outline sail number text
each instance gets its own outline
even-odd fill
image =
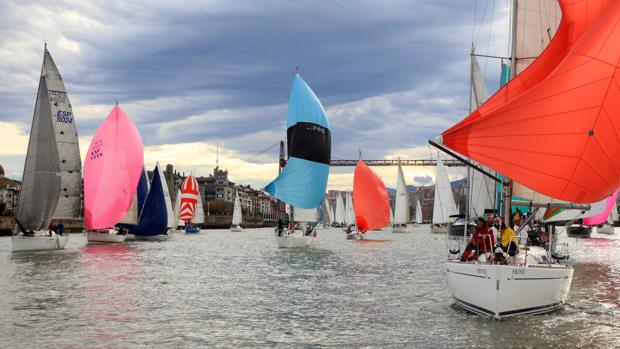
[[[68,123],[72,123],[73,119],[72,112],[68,111],[58,111],[57,116],[57,122]]]

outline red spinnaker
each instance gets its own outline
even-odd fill
[[[379,229],[388,226],[390,222],[390,211],[388,194],[385,185],[379,176],[366,165],[363,161],[359,160],[356,167],[354,175],[354,188],[353,192],[354,198],[354,211],[359,232],[365,232],[370,230]]]
[[[195,178],[190,174],[183,182],[180,190],[181,192],[181,197],[179,213],[179,219],[185,221],[190,221],[194,218],[198,201],[199,187],[197,182]]]
[[[620,1],[602,0],[560,0],[562,20],[554,38],[539,57],[472,114],[442,134],[444,145],[485,165],[540,193],[565,201],[587,203],[598,201],[614,192],[620,184]]]

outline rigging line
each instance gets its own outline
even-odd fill
[[[482,27],[482,23],[484,23],[484,19],[486,18],[486,13],[488,2],[488,0],[484,7],[484,10],[482,16],[480,20],[480,24],[478,28],[478,32],[476,35],[476,37],[474,43],[477,43],[479,39],[480,34]]]
[[[475,0],[475,4],[473,20],[472,27],[472,35],[471,39],[472,47],[472,51],[474,51],[474,42],[476,27],[476,21],[478,4],[478,0]]]
[[[493,23],[495,11],[495,8],[496,0],[493,0],[492,5],[490,18],[489,23],[489,29],[487,43],[486,53],[489,54],[490,48],[491,38],[493,30]],[[486,79],[486,72],[488,61],[488,59],[485,59],[484,68],[482,74],[483,72],[483,79]]]

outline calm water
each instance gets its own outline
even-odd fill
[[[67,249],[63,251],[13,254],[10,250],[10,238],[0,239],[0,310],[0,348],[123,348],[224,347],[356,348],[371,347],[413,348],[430,347],[607,347],[620,346],[620,241],[612,238],[564,239],[571,244],[575,273],[568,306],[557,313],[496,321],[471,315],[452,306],[444,275],[445,245],[443,236],[432,235],[423,228],[412,234],[369,233],[372,238],[388,240],[377,242],[347,242],[339,229],[319,231],[318,248],[305,251],[278,250],[270,229],[255,229],[240,233],[217,230],[204,231],[198,235],[177,234],[164,242],[131,242],[124,245],[86,245],[83,235],[72,235]]]

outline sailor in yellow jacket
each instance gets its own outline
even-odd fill
[[[500,244],[503,250],[511,256],[515,256],[518,251],[518,242],[515,231],[501,222],[501,237]]]

